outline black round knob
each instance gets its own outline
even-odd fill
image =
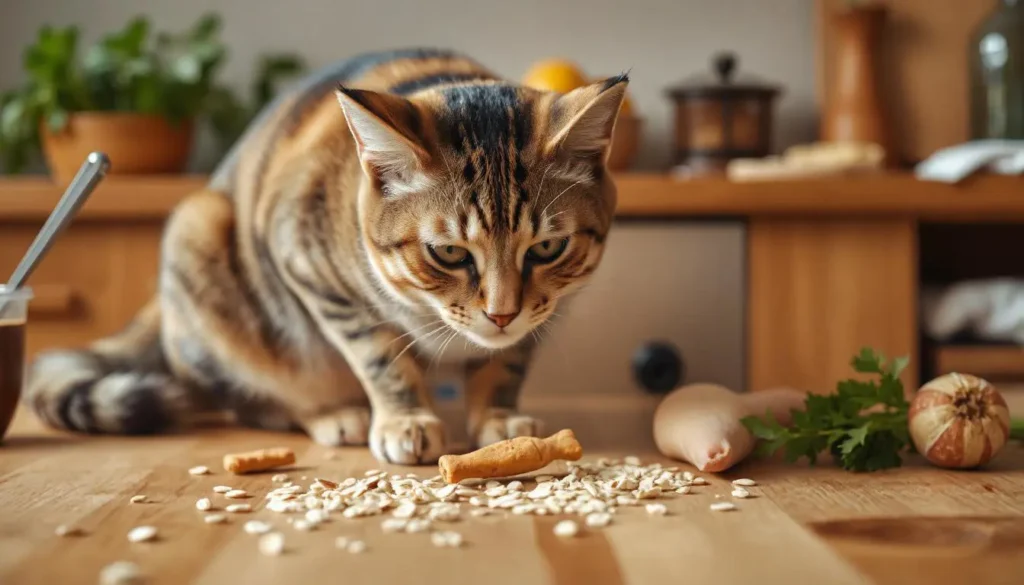
[[[736,68],[737,60],[736,56],[732,53],[727,52],[716,55],[713,61],[713,65],[722,83],[729,83]]]
[[[655,341],[646,344],[637,349],[633,357],[633,374],[638,384],[648,392],[656,394],[663,394],[672,390],[681,384],[685,375],[685,366],[680,353],[675,346],[666,342]]]

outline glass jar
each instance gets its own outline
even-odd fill
[[[971,92],[971,139],[1024,139],[1024,0],[1000,0],[995,10],[975,31],[971,38],[969,61]]]

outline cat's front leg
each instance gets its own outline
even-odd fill
[[[468,362],[466,367],[467,407],[469,437],[480,447],[511,438],[522,436],[539,436],[544,432],[541,420],[517,412],[520,390],[523,383],[532,352],[532,344],[510,349],[483,360]]]
[[[378,317],[355,317],[338,307],[333,311],[320,312],[319,320],[326,335],[341,351],[360,380],[372,406],[372,413],[369,436],[369,445],[375,457],[382,461],[407,465],[435,463],[446,451],[447,441],[444,424],[432,410],[421,366],[400,341],[407,338],[399,329],[391,325],[367,325],[362,321],[379,321]]]

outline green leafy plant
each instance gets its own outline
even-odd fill
[[[266,57],[254,90],[254,104],[244,106],[230,90],[215,83],[216,76],[228,54],[220,39],[221,21],[216,14],[202,16],[189,30],[175,34],[163,32],[154,35],[150,22],[144,17],[134,18],[122,29],[106,36],[85,50],[80,63],[78,57],[79,30],[73,26],[61,28],[43,27],[34,43],[25,49],[23,61],[28,80],[19,88],[0,94],[0,158],[7,172],[19,172],[40,147],[40,130],[61,131],[73,113],[85,111],[130,112],[162,116],[174,123],[208,117],[222,144],[235,137],[261,103],[268,101],[278,79],[302,71],[303,64],[297,57],[285,56]]]
[[[755,437],[762,440],[757,451],[763,455],[771,455],[782,448],[786,460],[792,462],[805,458],[813,465],[819,453],[827,451],[842,468],[853,471],[871,471],[900,466],[902,462],[900,452],[912,447],[907,424],[909,407],[899,375],[909,362],[908,358],[898,358],[888,362],[883,355],[865,347],[850,363],[857,373],[877,375],[877,380],[848,379],[840,382],[835,393],[824,395],[809,394],[805,400],[804,411],[793,411],[793,424],[788,427],[781,426],[770,414],[763,418],[745,417],[742,421]]]
[[[282,82],[305,71],[305,63],[297,57],[286,55],[272,55],[262,57],[250,89],[250,103],[246,104],[236,96],[234,92],[222,87],[215,88],[208,98],[208,116],[215,133],[220,149],[226,149],[238,139],[252,118],[274,98]]]

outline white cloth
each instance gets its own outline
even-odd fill
[[[940,150],[916,166],[915,171],[917,179],[950,183],[956,183],[979,171],[986,170],[997,174],[1016,175],[1024,173],[1024,140],[978,140]]]
[[[926,333],[935,340],[944,341],[959,333],[969,332],[982,340],[997,342],[1011,342],[1024,345],[1024,280],[1006,279],[961,282],[947,287],[924,289],[922,297],[923,323]]]

